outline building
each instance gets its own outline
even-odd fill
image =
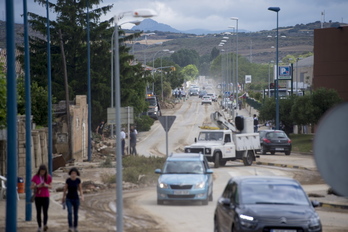
[[[313,89],[324,87],[330,89],[335,89],[339,95],[344,101],[348,101],[348,26],[338,26],[340,27],[317,29],[314,30],[314,52]]]

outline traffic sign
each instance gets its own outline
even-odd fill
[[[121,107],[121,112],[120,116],[121,124],[129,124],[127,123],[133,124],[134,122],[134,108],[132,107]],[[116,117],[115,116],[115,108],[107,108],[107,123],[110,124],[115,124]]]
[[[172,125],[176,118],[176,116],[161,116],[159,117],[158,117],[161,124],[166,132],[168,132],[170,129]]]
[[[286,80],[287,79],[291,79],[291,66],[280,66],[278,67],[279,69],[279,75],[278,79],[282,79]]]

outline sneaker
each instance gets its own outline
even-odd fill
[[[75,228],[74,232],[78,232],[78,228]]]
[[[48,226],[46,225],[45,224],[44,229],[43,231],[47,231],[48,230]]]
[[[37,229],[37,232],[41,232],[42,231],[40,227]]]
[[[73,232],[73,228],[69,228],[68,232]]]

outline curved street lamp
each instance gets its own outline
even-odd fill
[[[279,47],[278,40],[278,33],[279,27],[278,29],[279,14],[280,8],[278,7],[269,7],[268,10],[272,11],[277,13],[276,24],[277,22],[276,43],[276,72],[275,85],[275,89],[276,107],[276,127],[275,129],[279,130],[279,101],[278,84],[279,70],[278,66],[279,66],[278,52]]]
[[[118,30],[119,26],[119,22],[125,15],[129,15],[135,18],[149,18],[155,16],[156,14],[153,10],[145,9],[140,9],[142,10],[130,11],[120,13],[114,17],[115,25],[114,33],[115,57],[114,63],[115,67],[115,113],[116,135],[116,155],[117,159],[116,166],[116,180],[118,184],[116,186],[116,205],[117,209],[116,226],[118,232],[123,232],[123,204],[122,181],[122,163],[121,140],[121,119],[120,121],[121,113],[120,88],[120,72],[119,49],[119,39]]]
[[[235,82],[236,92],[236,96],[235,98],[237,102],[238,100],[238,94],[239,90],[238,79],[239,81],[238,74],[239,76],[238,71],[239,66],[238,63],[239,59],[238,54],[238,24],[239,18],[237,17],[232,17],[229,19],[237,21],[236,22],[236,75]],[[237,106],[236,111],[238,108]]]

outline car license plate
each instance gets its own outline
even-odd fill
[[[271,232],[297,232],[297,230],[285,229],[272,229]]]
[[[284,150],[284,148],[275,148],[275,150]]]
[[[178,191],[174,191],[174,195],[188,195],[189,193],[189,191],[179,190]]]

